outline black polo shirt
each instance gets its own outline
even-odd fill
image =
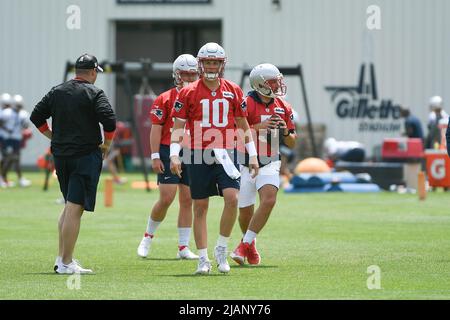
[[[39,128],[45,125],[47,119],[52,118],[52,134],[51,149],[54,156],[67,157],[80,156],[88,154],[98,148],[102,141],[101,129],[99,123],[101,123],[105,132],[114,132],[116,127],[116,117],[104,92],[92,84],[86,81],[78,79],[72,79],[51,89],[35,107],[30,118],[34,125]]]

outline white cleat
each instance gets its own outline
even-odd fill
[[[59,274],[75,274],[73,273],[82,274],[89,274],[94,272],[90,269],[87,269],[83,268],[80,264],[73,260],[72,261],[71,263],[67,265],[63,264],[57,268],[56,272]]]
[[[199,259],[199,256],[193,253],[189,248],[190,247],[186,247],[182,250],[177,252],[177,259],[194,260]]]
[[[27,187],[31,186],[31,181],[25,178],[21,178],[19,181],[19,186],[22,187]]]
[[[198,267],[195,273],[195,274],[202,275],[209,274],[211,271],[211,261],[204,257],[201,258],[199,258]]]
[[[137,248],[137,253],[140,257],[145,258],[147,257],[150,249],[152,238],[149,236],[144,236],[139,245],[138,250]]]
[[[2,177],[0,175],[0,188],[7,188],[8,186],[8,184],[4,181]]]
[[[218,246],[216,246],[214,250],[214,256],[217,263],[218,271],[222,273],[227,273],[230,271],[230,267],[227,260],[226,249],[226,247]]]

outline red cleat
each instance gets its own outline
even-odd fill
[[[259,265],[261,260],[260,255],[256,248],[256,238],[251,244],[247,246],[247,257],[248,263],[252,265]]]
[[[240,265],[244,265],[246,256],[248,251],[249,245],[248,243],[244,243],[241,241],[237,247],[230,255],[230,256],[234,261]]]

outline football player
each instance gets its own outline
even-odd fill
[[[172,134],[170,150],[172,172],[178,175],[183,173],[179,156],[182,128],[188,123],[191,135],[191,161],[187,166],[190,179],[190,188],[194,206],[194,234],[199,256],[198,267],[195,274],[208,274],[211,270],[211,263],[208,257],[207,246],[207,214],[210,196],[223,195],[224,205],[220,223],[220,232],[214,254],[219,273],[227,273],[231,270],[227,260],[227,245],[237,214],[237,207],[240,173],[237,168],[236,155],[234,151],[236,134],[236,127],[245,133],[249,133],[249,126],[246,119],[247,113],[242,91],[236,84],[222,78],[226,62],[226,55],[224,49],[216,43],[208,43],[200,48],[197,56],[201,78],[188,87],[181,90],[173,109],[174,123],[174,130]],[[256,175],[258,171],[255,145],[250,134],[245,134],[245,140],[250,156],[249,169],[252,175]]]
[[[239,245],[230,255],[233,260],[242,266],[246,259],[249,264],[256,265],[260,263],[261,259],[256,247],[256,237],[268,220],[276,201],[277,194],[280,184],[280,169],[281,163],[279,150],[280,140],[284,140],[285,145],[292,149],[295,145],[296,135],[292,107],[280,97],[285,95],[287,88],[283,81],[283,76],[275,65],[266,63],[258,65],[252,69],[249,78],[252,90],[246,98],[248,114],[247,121],[257,134],[257,141],[258,159],[260,168],[258,176],[252,178],[248,162],[248,157],[246,153],[244,163],[241,167],[241,187],[238,200],[239,212],[239,222],[243,237]],[[255,212],[254,208],[257,193],[259,194],[260,203]]]
[[[198,66],[196,58],[189,54],[182,54],[173,62],[173,75],[175,87],[159,95],[152,105],[150,113],[152,124],[150,136],[152,167],[154,171],[158,174],[158,182],[160,195],[159,199],[153,206],[148,222],[146,231],[141,241],[137,250],[138,255],[142,257],[147,257],[154,234],[160,224],[164,219],[168,209],[175,197],[178,189],[179,207],[178,225],[179,241],[177,258],[190,260],[199,258],[189,248],[189,243],[192,221],[192,202],[189,187],[189,180],[183,164],[183,173],[179,176],[171,173],[169,156],[171,131],[173,126],[173,120],[171,116],[171,112],[177,96],[182,87],[188,86],[192,82],[198,79]]]
[[[23,177],[20,166],[20,161],[21,145],[23,138],[23,130],[29,128],[29,113],[23,109],[23,99],[21,95],[16,95],[12,98],[10,108],[6,108],[3,112],[0,120],[3,124],[4,134],[3,132],[4,140],[2,146],[3,159],[1,168],[2,172],[2,186],[14,186],[13,181],[6,182],[8,173],[11,168],[14,168],[18,177],[18,183],[20,187],[27,187],[31,185],[31,181]]]
[[[6,155],[5,152],[3,145],[4,145],[4,141],[7,135],[7,133],[5,125],[5,121],[2,116],[3,115],[3,111],[11,107],[12,103],[12,99],[11,95],[7,93],[3,93],[0,97],[0,152],[1,156],[0,163],[0,187],[2,188],[6,188],[9,186],[8,182],[3,180],[3,178],[1,174],[1,169],[3,166],[3,162]]]

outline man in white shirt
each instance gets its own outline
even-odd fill
[[[429,104],[430,106],[430,111],[428,119],[428,134],[426,140],[426,148],[430,149],[434,148],[436,143],[440,144],[442,140],[441,131],[441,127],[444,126],[444,127],[448,124],[449,116],[443,109],[443,99],[439,96],[434,96],[430,98]]]
[[[428,119],[428,125],[436,123],[437,120],[438,122],[438,118],[444,119],[448,119],[450,117],[449,116],[443,108],[443,99],[439,96],[432,96],[429,101],[430,111]]]

